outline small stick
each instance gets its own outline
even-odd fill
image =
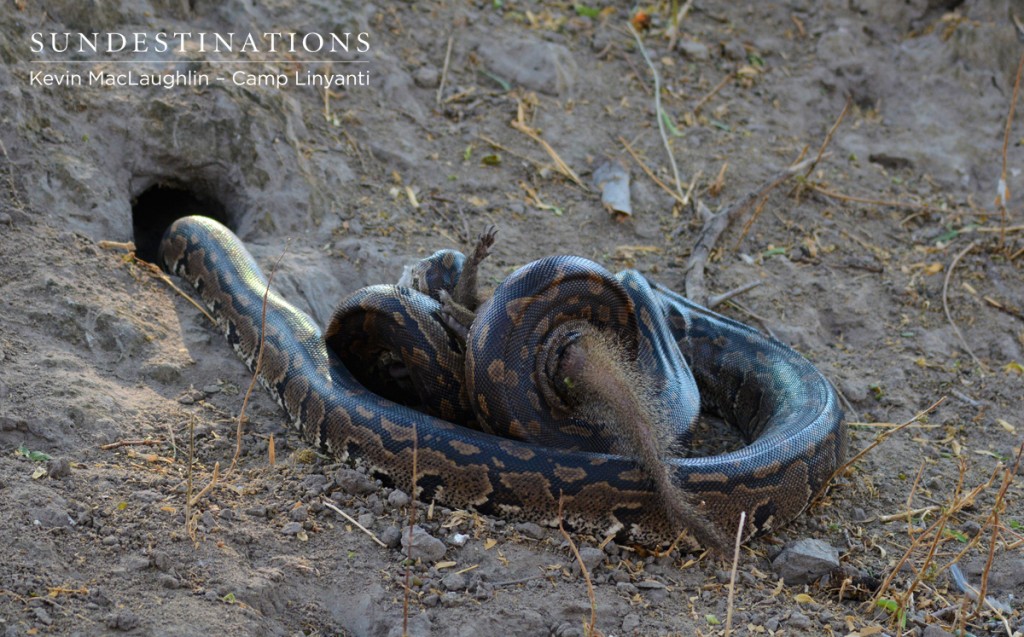
[[[911,202],[904,202],[892,200],[884,200],[847,195],[830,190],[822,186],[814,184],[807,184],[806,187],[831,198],[858,203],[924,212],[932,211],[939,212],[939,208]],[[991,231],[998,231],[998,229],[992,229]],[[975,227],[975,231],[980,230]]]
[[[416,516],[418,457],[418,436],[417,423],[412,421],[413,444],[410,509],[409,521],[407,567],[405,573],[403,608],[403,637],[408,635],[409,598],[411,593],[410,582],[410,575],[412,568],[413,532]]]
[[[267,304],[271,284],[282,259],[287,251],[287,246],[285,251],[279,256],[269,274],[262,301],[260,336],[256,361],[250,383],[245,393],[238,417],[236,431],[236,448],[230,465],[226,473],[230,474],[235,468],[241,453],[242,445],[243,427],[246,408],[260,373],[262,365],[265,347]]]
[[[216,462],[214,468],[211,480],[190,502],[190,507],[194,507],[202,498],[214,488],[218,481],[220,475],[219,462]]]
[[[731,634],[735,587],[741,543],[746,517],[746,511],[741,511],[734,547],[734,553],[730,578],[725,629],[725,637],[729,637]]]
[[[843,109],[827,133],[823,141],[813,162],[807,167],[807,171],[804,174],[804,179],[808,178],[823,157],[826,149],[830,143],[834,134],[845,117],[851,105],[851,97],[847,96]]]
[[[165,441],[161,439],[147,439],[143,440],[122,440],[106,444],[100,445],[98,449],[105,450],[110,450],[128,446],[157,446],[165,443]]]
[[[1006,469],[1001,486],[998,492],[990,514],[990,519],[993,529],[987,560],[982,574],[981,581],[978,606],[975,613],[980,613],[986,597],[989,573],[994,557],[995,548],[1000,529],[999,520],[999,511],[1008,489],[1019,469],[1024,451],[1024,442],[1022,442],[1018,450],[1013,466]]]
[[[194,441],[194,435],[195,415],[191,414],[189,421],[189,447],[186,483],[185,521],[186,527],[186,531],[190,538],[195,542],[195,538],[192,528],[192,521],[191,508],[193,488]]]
[[[596,619],[596,600],[591,579],[587,568],[575,543],[569,534],[564,528],[563,523],[563,508],[564,500],[560,492],[558,515],[558,520],[559,530],[567,542],[577,561],[586,584],[590,606],[591,613],[589,627],[585,632],[588,636],[597,634],[595,629]]]
[[[957,264],[976,244],[972,241],[959,253],[953,259],[946,273],[943,285],[942,294],[943,307],[946,317],[953,329],[964,349],[970,356],[978,366],[983,373],[987,373],[986,367],[977,357],[966,341],[962,333],[952,317],[949,309],[948,300],[948,285],[954,270]]]
[[[438,107],[440,106],[443,92],[447,79],[454,39],[454,35],[451,35],[448,40],[446,53],[442,73],[436,95],[435,103]]]
[[[708,93],[702,97],[692,109],[691,112],[695,117],[711,98],[713,98],[727,83],[735,78],[735,72],[730,72]]]
[[[707,304],[708,309],[713,309],[722,303],[742,294],[763,284],[765,280],[754,280],[725,292],[721,294],[709,297]]]
[[[668,156],[674,177],[677,192],[682,201],[684,206],[688,204],[688,200],[683,191],[680,175],[665,129],[664,119],[665,115],[661,105],[660,93],[661,89],[660,77],[648,54],[638,33],[631,23],[626,23],[633,36],[644,59],[653,74],[655,85],[655,110],[660,134]]]
[[[711,213],[703,203],[698,201],[697,206],[704,221],[703,227],[686,265],[685,286],[687,297],[702,305],[706,305],[708,296],[704,283],[704,272],[706,264],[719,238],[731,222],[738,217],[756,201],[789,178],[804,169],[810,160],[808,159],[788,167],[778,172],[756,189],[748,193],[741,199],[727,206],[718,213]],[[682,226],[676,233],[682,231]]]
[[[619,139],[627,151],[631,156],[648,176],[656,184],[682,205],[685,206],[689,200],[688,195],[679,193],[674,191],[654,174],[651,170],[641,159],[629,143],[625,139],[624,137],[620,136]]]
[[[572,168],[566,164],[550,144],[542,138],[538,130],[530,127],[527,121],[526,105],[523,99],[517,99],[517,112],[516,119],[510,122],[510,126],[526,135],[542,146],[554,163],[556,170],[585,191],[589,190]]]
[[[1006,207],[1008,198],[1007,179],[1007,153],[1013,117],[1018,97],[1022,74],[1024,70],[1024,53],[1018,63],[1011,102],[1006,122],[1002,150],[1002,159],[1001,174],[997,196],[997,202],[1001,211],[1001,226],[1005,228],[1008,220]],[[1000,246],[1004,245],[1005,239],[1005,231],[1000,233]]]
[[[946,400],[948,396],[943,396],[928,407],[900,425],[892,429],[883,432],[876,437],[874,441],[837,469],[824,483],[827,484],[859,460],[889,437],[894,434],[910,426],[934,410]]]
[[[383,548],[387,548],[387,545],[376,536],[373,532],[369,530],[326,498],[321,497],[320,500],[323,505],[335,512],[364,533],[376,543]]]
[[[908,520],[916,516],[941,510],[943,508],[938,505],[930,505],[928,506],[893,514],[877,516],[865,520],[865,522],[877,521],[884,523],[903,520]]]

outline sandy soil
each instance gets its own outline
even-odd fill
[[[614,269],[634,267],[679,290],[701,220],[653,181],[624,149],[624,140],[671,191],[674,180],[656,121],[652,75],[626,27],[631,14],[619,8],[531,2],[309,3],[15,1],[0,6],[0,453],[0,629],[6,634],[282,634],[400,635],[407,615],[409,635],[584,635],[590,616],[587,588],[559,532],[437,509],[422,524],[449,545],[441,562],[415,564],[407,611],[403,609],[404,556],[393,544],[408,517],[407,497],[316,454],[286,429],[282,411],[260,391],[251,398],[240,468],[198,502],[194,542],[185,521],[189,437],[194,432],[195,490],[234,452],[234,423],[250,376],[193,306],[103,241],[136,241],[145,255],[168,212],[218,211],[265,264],[286,251],[275,282],[283,294],[322,322],[342,294],[365,284],[395,281],[405,263],[444,247],[459,247],[489,222],[500,229],[494,258],[484,264],[484,283],[491,287],[518,265],[552,253],[579,253]],[[987,593],[1015,609],[1024,593],[1020,479],[997,501],[1002,469],[1021,443],[1024,348],[1023,214],[1011,197],[1004,236],[994,199],[1002,168],[1003,134],[1021,48],[1012,19],[1016,2],[791,2],[695,2],[670,49],[668,2],[652,6],[644,42],[663,82],[662,102],[681,179],[712,210],[738,200],[802,154],[816,152],[849,96],[852,105],[814,173],[775,189],[745,233],[749,213],[722,237],[707,269],[712,295],[760,278],[765,282],[720,309],[783,339],[818,365],[848,400],[852,450],[946,396],[939,407],[862,458],[811,511],[775,535],[754,540],[742,551],[734,605],[734,633],[773,635],[945,634],[965,624],[975,636],[1024,631],[1019,609],[1002,621],[989,611],[973,617],[945,568],[955,560],[978,586],[992,539],[991,511],[1001,512]],[[205,31],[368,32],[369,86],[277,89],[231,85],[164,88],[32,85],[33,71],[119,71],[107,55],[83,65],[41,66],[31,48],[31,32]],[[597,632],[604,635],[723,635],[729,565],[693,553],[656,557],[613,543],[592,563]],[[839,595],[841,574],[808,586],[783,586],[771,563],[786,542],[809,536],[832,544],[852,580]],[[299,63],[305,55],[157,53],[143,70],[297,72],[333,68]],[[591,174],[606,156],[621,159],[632,175],[633,216],[617,220],[602,207]],[[1010,129],[1006,177],[1010,194],[1024,191],[1020,126]],[[582,179],[579,186],[560,174],[541,145],[511,125],[521,108],[526,121]],[[338,506],[393,547],[383,549],[324,504]],[[863,602],[896,570],[882,597],[900,612]],[[962,497],[995,473],[995,482],[963,507]],[[268,467],[269,435],[275,435],[277,464]],[[930,525],[956,503],[937,535]],[[142,439],[153,444],[100,447]],[[909,518],[884,517],[929,507]]]

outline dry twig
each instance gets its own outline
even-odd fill
[[[705,267],[718,240],[727,227],[753,204],[793,175],[803,170],[811,160],[804,160],[778,172],[756,189],[752,190],[739,200],[727,206],[718,213],[713,213],[699,200],[697,205],[704,223],[687,263],[685,279],[686,296],[698,304],[705,305],[709,297],[704,282]]]
[[[256,360],[250,382],[243,399],[237,420],[236,435],[236,448],[230,465],[226,473],[230,474],[235,468],[241,453],[244,421],[247,405],[253,391],[261,370],[264,356],[266,329],[267,304],[271,284],[282,259],[287,251],[287,244],[285,249],[277,259],[269,274],[262,300],[260,335]]]
[[[729,637],[731,634],[735,587],[735,583],[738,567],[740,549],[746,518],[746,511],[741,511],[734,547],[734,553],[730,577],[725,630],[725,637]]]
[[[435,102],[436,106],[440,107],[444,88],[446,83],[449,69],[452,50],[453,47],[454,35],[451,35],[448,40],[445,58],[441,76],[436,94]]]
[[[560,493],[558,515],[558,522],[559,530],[569,546],[576,559],[582,575],[586,584],[591,611],[589,624],[586,628],[585,633],[588,637],[597,635],[596,628],[596,599],[590,575],[587,568],[575,543],[572,539],[570,535],[565,529],[563,523],[563,507],[564,501]]]
[[[955,256],[947,270],[944,280],[942,291],[942,296],[943,308],[947,319],[952,327],[962,346],[983,373],[988,373],[985,365],[981,362],[967,343],[962,333],[952,317],[949,307],[948,300],[948,285],[954,270],[958,262],[975,246],[975,242],[971,242],[959,253]]]
[[[328,499],[321,497],[320,500],[323,505],[335,512],[368,536],[376,543],[383,548],[387,548],[387,545],[382,541],[371,531],[362,525],[356,520],[335,505]]]

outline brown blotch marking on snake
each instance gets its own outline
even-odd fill
[[[507,441],[503,440],[498,442],[498,446],[506,453],[511,456],[523,461],[530,461],[535,457],[536,453],[529,448],[519,444],[516,444],[512,441]]]
[[[373,411],[369,409],[362,405],[357,405],[355,409],[358,415],[367,420],[372,420],[376,415]]]
[[[649,478],[647,472],[638,467],[638,468],[623,471],[618,474],[619,479],[628,483],[635,483],[644,484]]]
[[[587,477],[587,472],[583,468],[577,467],[568,467],[556,464],[553,473],[561,480],[567,483],[571,483],[583,480]]]
[[[520,509],[530,516],[539,517],[557,508],[557,500],[552,493],[550,481],[543,473],[531,471],[529,472],[505,472],[500,477],[501,484],[508,488],[509,492],[516,495]]]
[[[507,436],[514,439],[523,440],[528,440],[530,436],[529,430],[517,419],[513,419],[508,423],[507,430]]]
[[[488,475],[488,467],[483,464],[464,464],[456,462],[444,452],[421,445],[417,451],[416,465],[418,477],[427,476],[438,476],[444,483],[444,491],[437,495],[439,503],[455,506],[478,506],[485,503],[494,491]],[[411,493],[412,448],[406,447],[396,454],[391,464],[395,469],[389,473],[392,478]],[[404,467],[408,469],[403,472],[397,467]]]
[[[755,478],[759,480],[772,477],[781,471],[783,467],[782,463],[778,461],[774,461],[765,466],[756,469],[751,473]]]
[[[509,320],[514,326],[519,327],[522,322],[526,312],[530,305],[536,302],[535,298],[531,297],[525,297],[509,300],[506,305],[506,313]]]
[[[729,477],[723,473],[717,472],[710,473],[695,472],[688,474],[687,481],[693,483],[708,482],[729,483]]]
[[[484,415],[485,419],[489,419],[490,415],[490,410],[487,401],[486,396],[481,393],[477,393],[477,399],[478,405],[481,413]]]
[[[495,384],[502,385],[509,387],[515,387],[518,383],[518,374],[512,369],[506,366],[503,360],[497,358],[489,364],[487,370],[488,376]]]
[[[419,431],[414,431],[414,426],[396,422],[386,417],[382,414],[380,418],[381,427],[393,440],[403,442],[412,442],[416,437]]]
[[[497,457],[493,455],[490,460],[492,466],[498,469],[503,469],[507,466]]]
[[[464,456],[474,456],[480,453],[481,449],[474,445],[457,440],[450,440],[448,445]]]
[[[314,425],[318,425],[322,420],[325,414],[325,407],[323,399],[319,394],[314,392],[309,395],[306,404],[306,417],[307,421]]]
[[[309,381],[303,376],[293,376],[285,387],[285,404],[288,405],[300,406],[309,393]],[[267,361],[264,358],[264,363]]]

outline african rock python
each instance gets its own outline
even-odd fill
[[[369,390],[341,363],[313,320],[271,290],[267,299],[263,361],[259,377],[307,440],[345,460],[351,453],[407,491],[411,491],[414,444],[416,448],[418,498],[454,507],[468,507],[510,518],[556,525],[561,497],[563,520],[574,528],[601,536],[619,532],[642,544],[654,544],[674,538],[649,481],[632,459],[610,453],[566,449],[498,437],[410,408]],[[843,415],[831,385],[806,359],[776,340],[690,302],[660,285],[654,285],[652,312],[661,312],[700,393],[700,410],[717,415],[735,428],[748,444],[737,451],[709,457],[674,457],[668,460],[676,482],[699,502],[699,508],[721,529],[735,529],[741,511],[747,511],[746,535],[777,528],[800,513],[843,461],[847,439]],[[188,281],[203,299],[239,356],[254,370],[259,345],[266,278],[239,240],[221,224],[201,216],[176,220],[163,237],[159,259],[164,268]],[[354,293],[361,298],[387,296],[383,306],[401,321],[407,306],[430,298],[407,289],[381,285]],[[537,298],[518,298],[516,310],[500,310],[507,316],[518,316],[544,304]],[[441,344],[424,336],[421,351],[408,353],[413,361],[431,357]],[[633,271],[618,275],[626,289],[647,286],[646,280]],[[580,266],[572,257],[553,257],[546,264],[556,270]],[[475,388],[467,396],[489,402],[499,388]],[[657,340],[648,355],[675,360]],[[467,406],[435,405],[434,410],[448,417]],[[514,282],[530,276],[522,270],[508,278]],[[504,400],[524,400],[524,394],[513,391]],[[558,285],[546,291],[557,305]],[[503,376],[484,374],[486,383]]]

